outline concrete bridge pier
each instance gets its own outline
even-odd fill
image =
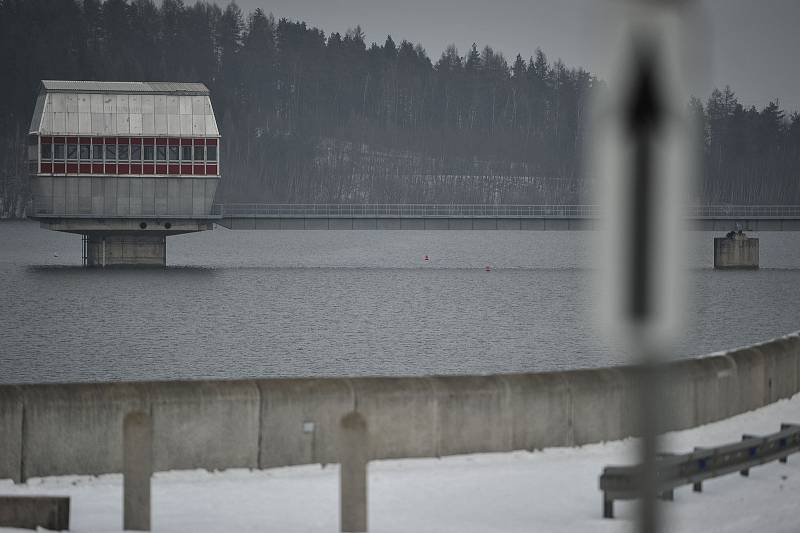
[[[714,269],[759,269],[759,238],[748,237],[742,230],[738,231],[730,231],[724,238],[714,238]]]

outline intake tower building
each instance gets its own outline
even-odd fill
[[[166,261],[166,236],[213,229],[212,205],[220,177],[220,135],[207,87],[200,83],[57,81],[44,80],[41,86],[29,132],[28,154],[33,205],[32,218],[38,219],[44,228],[84,235],[84,264],[92,266],[129,265],[164,265]]]

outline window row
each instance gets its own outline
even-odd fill
[[[158,146],[133,144],[129,145],[117,144],[96,145],[80,144],[42,144],[41,149],[41,159],[45,161],[53,159],[58,161],[119,162],[217,162],[217,146]]]
[[[148,163],[152,162],[177,163],[216,163],[218,159],[217,139],[177,139],[155,138],[84,138],[42,137],[40,157],[43,162],[52,160],[59,161],[78,161],[90,163],[114,162],[127,163]]]

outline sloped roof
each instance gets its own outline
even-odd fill
[[[90,81],[42,80],[29,132],[45,135],[139,135],[220,137],[215,117],[208,88],[202,83],[150,82],[106,82]]]
[[[57,80],[42,80],[42,88],[47,91],[83,93],[126,93],[149,94],[172,94],[195,95],[209,95],[209,89],[202,83],[162,82],[133,82],[99,81]]]

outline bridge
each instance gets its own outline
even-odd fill
[[[304,230],[592,230],[599,226],[600,208],[593,205],[493,205],[419,204],[273,204],[234,203],[230,204],[215,204],[209,220],[228,229]],[[720,205],[716,206],[694,206],[686,209],[690,229],[701,231],[727,231],[739,229],[747,231],[800,231],[800,206],[771,206],[767,205],[737,206]]]

